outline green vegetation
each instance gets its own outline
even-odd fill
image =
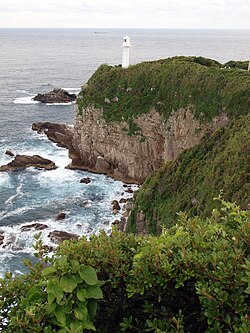
[[[128,227],[128,231],[132,232],[136,232],[136,219],[137,213],[142,211],[146,217],[145,229],[150,233],[157,234],[157,226],[170,227],[177,221],[177,212],[182,211],[188,212],[191,216],[198,215],[202,217],[208,216],[214,204],[213,199],[222,189],[226,200],[236,202],[246,209],[249,202],[250,184],[249,180],[250,150],[250,114],[233,121],[229,126],[219,129],[212,134],[208,136],[198,145],[183,152],[175,162],[168,162],[161,168],[150,175],[146,180],[136,196],[135,203],[135,208],[130,216]]]
[[[250,327],[248,314],[250,297],[250,212],[240,210],[240,208],[219,198],[221,205],[219,209],[213,209],[211,217],[204,219],[198,217],[188,218],[186,214],[179,214],[178,225],[165,231],[158,237],[151,236],[143,237],[113,231],[111,238],[103,232],[98,236],[94,236],[88,241],[84,239],[64,242],[59,248],[54,258],[50,259],[51,265],[44,269],[40,263],[31,268],[31,272],[24,276],[12,278],[8,273],[4,279],[0,281],[0,327],[5,333],[58,332],[83,333],[93,329],[92,320],[98,333],[128,332],[183,333],[225,332],[232,333],[248,333]],[[100,280],[106,281],[100,288],[95,272]],[[99,299],[97,313],[93,320],[96,308],[95,299]],[[85,320],[89,317],[88,328]],[[40,244],[40,253],[44,247]]]
[[[79,114],[81,114],[84,108],[92,104],[97,108],[103,108],[106,121],[117,121],[133,119],[143,113],[149,112],[153,107],[167,119],[172,112],[178,108],[192,106],[194,109],[196,117],[200,117],[205,120],[210,120],[215,116],[223,112],[227,113],[231,119],[239,115],[248,113],[250,109],[250,72],[239,70],[236,65],[239,62],[234,62],[234,68],[225,68],[219,63],[213,60],[200,57],[175,57],[162,60],[149,62],[144,62],[125,69],[119,66],[114,67],[106,65],[101,65],[89,80],[87,88],[81,92],[77,101],[79,108]]]
[[[0,329],[5,333],[34,333],[38,332],[49,333],[81,333],[85,330],[95,330],[93,322],[97,308],[97,299],[101,299],[103,295],[100,287],[102,284],[98,279],[95,271],[92,267],[81,264],[78,261],[71,259],[66,255],[51,259],[52,264],[48,266],[49,259],[45,256],[47,247],[44,247],[38,235],[38,240],[35,247],[39,252],[40,261],[33,267],[31,263],[26,260],[26,264],[30,269],[30,273],[23,276],[17,276],[13,278],[11,273],[7,273],[5,279],[0,279]]]

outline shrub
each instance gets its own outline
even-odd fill
[[[198,217],[188,218],[185,213],[179,214],[178,224],[166,230],[158,237],[151,236],[143,237],[113,231],[112,236],[108,236],[102,231],[99,236],[92,236],[89,241],[84,238],[79,240],[63,242],[59,247],[52,264],[44,269],[40,265],[31,268],[31,272],[24,277],[6,277],[1,283],[1,325],[5,332],[42,332],[46,333],[63,332],[87,332],[95,326],[97,332],[102,333],[129,332],[211,333],[215,332],[248,333],[249,329],[250,267],[249,255],[250,251],[250,212],[242,210],[236,205],[226,202],[219,197],[220,209],[214,209],[210,217],[205,219]],[[106,281],[102,286],[103,298],[95,271],[100,279]],[[98,310],[94,319],[96,304],[98,298]],[[85,317],[89,317],[88,326]]]

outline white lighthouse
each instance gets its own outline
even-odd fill
[[[130,41],[130,37],[126,35],[123,39],[123,45],[122,43],[123,51],[122,64],[122,68],[128,68],[129,64],[129,50],[131,46]]]

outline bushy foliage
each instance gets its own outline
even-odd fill
[[[107,282],[102,286],[104,297],[99,303],[99,309],[96,317],[95,324],[98,332],[185,332],[237,332],[246,333],[249,327],[247,321],[249,294],[249,267],[250,231],[249,211],[241,211],[236,205],[228,203],[222,200],[222,209],[214,209],[211,216],[205,220],[198,217],[188,218],[186,214],[180,214],[178,224],[172,228],[164,231],[160,237],[141,237],[114,231],[111,238],[102,233],[98,236],[93,236],[89,242],[83,239],[78,242],[64,243],[59,250],[60,255],[66,255],[82,264],[91,266],[95,268],[100,279]]]
[[[235,67],[234,69],[225,68],[220,64],[213,60],[201,57],[183,57],[183,56],[148,62],[144,62],[125,69],[119,66],[114,67],[106,65],[101,65],[89,80],[87,88],[79,94],[78,102],[79,114],[81,114],[84,108],[90,105],[103,109],[106,121],[116,121],[133,119],[143,113],[148,113],[153,107],[167,119],[172,112],[182,107],[185,108],[191,106],[194,108],[196,117],[199,117],[204,120],[210,120],[215,116],[223,112],[227,113],[229,117],[234,118],[241,114],[246,114],[250,109],[250,73],[247,71],[242,71]],[[106,103],[104,99],[109,99],[111,103]],[[117,99],[112,103],[113,97]]]
[[[1,281],[1,325],[5,332],[88,332],[84,328],[76,325],[59,329],[65,321],[63,313],[66,317],[66,321],[81,322],[83,315],[86,319],[86,307],[91,320],[97,307],[94,305],[91,311],[88,303],[100,298],[94,324],[98,333],[133,332],[208,333],[221,332],[248,333],[250,327],[248,314],[250,279],[250,219],[249,211],[243,211],[238,207],[219,198],[223,206],[219,209],[214,209],[211,216],[205,220],[199,217],[189,218],[183,213],[179,215],[179,224],[165,231],[158,237],[151,236],[143,237],[118,232],[114,230],[111,237],[102,232],[99,236],[93,236],[89,241],[85,239],[64,242],[59,248],[53,264],[47,268],[33,267],[31,272],[24,277],[6,278]],[[95,273],[96,270],[99,280],[106,280],[102,287],[103,299]],[[60,310],[57,314],[53,302]],[[4,324],[5,317],[8,321]]]
[[[175,162],[168,162],[161,168],[150,175],[146,180],[138,192],[135,199],[135,207],[130,216],[127,230],[131,232],[136,232],[137,214],[143,212],[145,215],[145,229],[148,233],[157,234],[157,226],[170,227],[176,222],[178,211],[187,211],[191,215],[198,215],[202,217],[208,216],[214,204],[213,199],[222,189],[226,200],[239,203],[243,208],[247,208],[249,201],[250,185],[249,178],[250,134],[250,114],[233,121],[229,126],[219,129],[212,134],[208,136],[198,145],[183,152]]]
[[[30,269],[30,273],[23,276],[18,276],[14,277],[9,273],[6,274],[4,279],[0,279],[0,331],[7,333],[33,333],[37,332],[48,333],[81,333],[87,330],[95,330],[93,323],[94,318],[97,308],[97,299],[102,299],[101,283],[97,278],[96,272],[92,267],[81,264],[75,260],[70,260],[66,255],[49,260],[53,263],[48,266],[48,258],[44,258],[46,251],[39,238],[36,247],[39,251],[41,261],[34,266],[30,262],[26,262]]]

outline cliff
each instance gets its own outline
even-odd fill
[[[118,66],[114,67],[103,65],[98,69],[83,88],[77,100],[72,149],[70,149],[70,156],[72,160],[70,167],[104,173],[127,182],[142,183],[151,172],[159,168],[166,161],[176,159],[182,151],[199,143],[202,137],[207,133],[227,124],[233,118],[248,112],[250,105],[250,74],[244,70],[223,68],[221,64],[209,59],[190,57],[177,57],[158,61],[142,63],[125,69]]]
[[[218,204],[214,199],[223,191],[222,195],[223,199],[235,202],[243,209],[247,209],[249,205],[250,182],[249,177],[250,153],[250,114],[238,117],[227,126],[217,130],[210,136],[205,137],[200,144],[183,152],[175,161],[168,162],[148,177],[136,195],[127,226],[127,231],[139,234],[157,234],[161,233],[162,227],[169,228],[176,224],[178,219],[178,213],[182,211],[187,215],[192,216],[199,215],[200,218],[205,218],[209,216],[212,209],[216,208]]]

